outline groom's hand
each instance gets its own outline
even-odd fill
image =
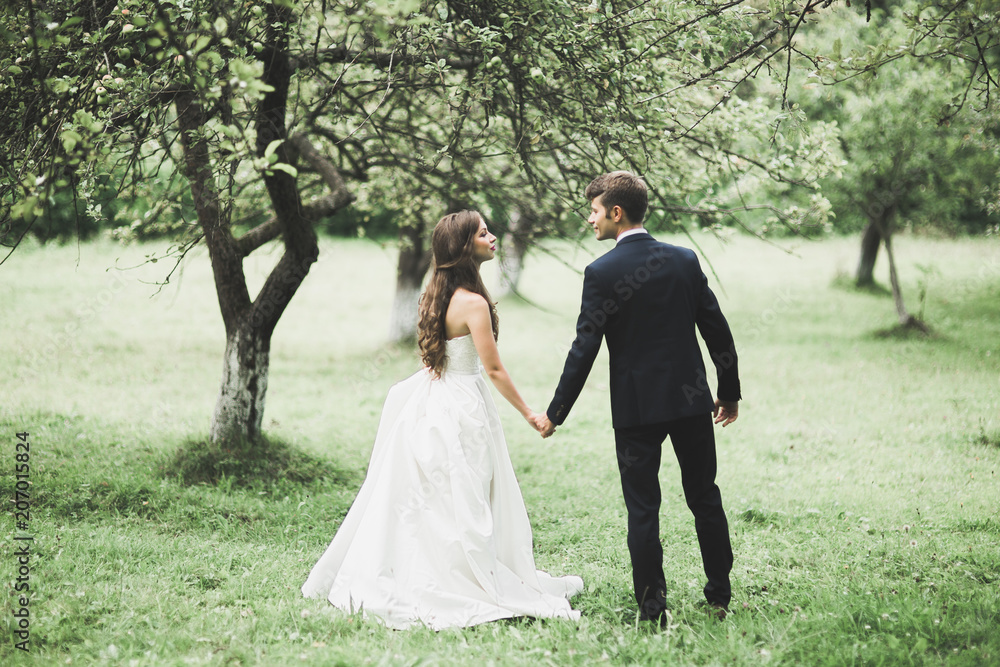
[[[544,437],[548,437],[554,429],[547,417],[548,416],[544,413],[531,412],[527,417],[527,419],[532,426],[537,431]]]
[[[739,409],[737,401],[729,401],[717,400],[713,411],[714,423],[717,424],[722,423],[723,428],[738,419],[738,413]]]
[[[539,432],[544,439],[552,435],[556,428],[547,415],[543,413],[537,422]]]

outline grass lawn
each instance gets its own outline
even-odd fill
[[[395,281],[395,252],[370,241],[323,241],[321,256],[273,335],[265,432],[329,462],[330,474],[311,485],[280,478],[255,484],[183,485],[164,472],[175,451],[206,436],[221,374],[224,335],[205,249],[194,252],[159,293],[153,283],[168,275],[172,263],[141,264],[162,245],[23,246],[0,269],[0,355],[5,361],[0,397],[0,492],[8,500],[0,567],[6,586],[0,664],[537,665],[641,664],[1000,665],[1000,242],[996,239],[946,240],[900,237],[896,249],[908,305],[934,328],[933,338],[897,335],[891,297],[844,287],[856,260],[857,240],[782,241],[779,248],[740,236],[726,242],[701,234],[696,238],[715,269],[709,276],[737,338],[744,396],[739,422],[718,432],[719,478],[735,548],[733,613],[722,623],[697,610],[703,576],[691,517],[683,501],[676,461],[663,457],[661,529],[672,624],[662,632],[636,622],[607,394],[607,364],[603,353],[567,423],[544,442],[498,397],[508,442],[534,529],[536,563],[554,574],[580,574],[588,587],[573,603],[583,613],[580,622],[517,620],[452,631],[391,631],[300,596],[299,588],[348,509],[361,483],[387,388],[419,367],[415,350],[383,346]],[[533,305],[514,297],[501,300],[500,352],[522,394],[539,410],[547,406],[572,339],[584,264],[611,246],[590,241],[529,256],[521,291]],[[14,529],[18,432],[30,434],[28,531]],[[17,650],[19,551],[30,533],[29,652]],[[274,248],[245,264],[255,288],[279,255]],[[876,279],[888,285],[884,256]]]

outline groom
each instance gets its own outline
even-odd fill
[[[662,443],[668,435],[678,460],[686,502],[693,515],[708,584],[703,588],[707,602],[719,618],[724,618],[731,598],[729,575],[733,561],[727,522],[715,476],[717,467],[713,423],[725,426],[737,420],[740,394],[736,351],[731,331],[693,251],[655,241],[641,225],[648,204],[645,181],[629,172],[618,171],[595,178],[585,191],[592,208],[589,220],[598,240],[617,239],[616,247],[586,267],[577,333],[553,399],[540,425],[545,438],[563,423],[581,391],[604,337],[610,358],[610,386],[612,417],[623,493],[628,515],[628,540],[636,598],[642,619],[665,621],[666,600],[658,517],[661,498],[658,477]],[[696,328],[705,342],[718,374],[718,400],[713,402],[696,336]]]

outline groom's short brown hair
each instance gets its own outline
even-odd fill
[[[589,202],[596,198],[601,196],[601,202],[607,211],[616,206],[621,207],[632,223],[637,224],[642,222],[648,205],[647,187],[643,179],[627,171],[615,171],[598,176],[586,187],[585,196]]]

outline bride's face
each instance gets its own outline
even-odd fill
[[[496,249],[496,242],[497,238],[488,230],[485,222],[480,218],[480,226],[475,236],[473,251],[473,260],[480,263],[493,259]]]

